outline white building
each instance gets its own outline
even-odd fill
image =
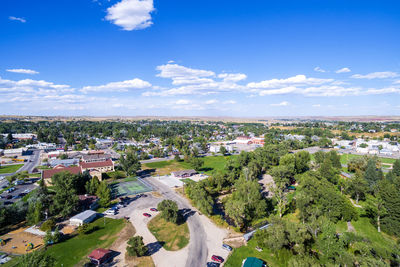
[[[97,216],[97,214],[95,211],[91,210],[87,210],[85,211],[80,213],[71,218],[70,219],[69,221],[70,225],[79,226],[83,224],[89,223],[93,221]]]

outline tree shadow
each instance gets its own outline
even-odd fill
[[[179,210],[179,215],[178,224],[182,224],[186,222],[189,217],[193,216],[196,212],[196,211],[186,208],[182,209]]]
[[[150,256],[151,256],[157,252],[164,246],[165,242],[161,241],[157,241],[157,242],[150,243],[146,245],[148,249],[148,253],[146,253]]]
[[[204,167],[202,168],[198,171],[205,172],[206,172],[214,170],[213,168],[209,167]]]

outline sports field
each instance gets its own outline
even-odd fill
[[[125,182],[117,183],[111,185],[112,191],[114,198],[124,196],[135,195],[141,193],[148,192],[153,190],[150,185],[147,185],[139,179],[137,179],[137,180]]]

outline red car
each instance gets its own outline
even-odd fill
[[[156,212],[159,211],[155,208],[150,208],[150,211]]]
[[[214,255],[210,258],[214,261],[220,263],[221,263],[225,260],[220,256]]]
[[[143,216],[147,217],[151,217],[151,214],[145,213],[143,213]]]

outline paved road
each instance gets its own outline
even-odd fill
[[[28,173],[32,173],[33,169],[37,166],[38,166],[40,158],[40,150],[33,150],[32,154],[27,162],[24,163],[24,167],[23,165],[20,169],[13,173],[3,174],[0,175],[2,176],[10,176],[23,171],[28,171]]]
[[[194,213],[192,216],[188,217],[187,221],[190,232],[190,236],[189,253],[188,258],[186,262],[186,267],[201,267],[206,265],[208,252],[206,242],[206,234],[201,221],[198,214]],[[149,177],[141,177],[152,186],[154,190],[162,194],[165,198],[175,200],[178,204],[179,208],[182,208],[192,210],[192,208],[188,201],[180,196],[171,189],[157,180],[157,178],[148,176]]]
[[[17,189],[16,190],[10,193],[3,192],[0,196],[1,196],[0,203],[3,202],[3,203],[6,202],[10,203],[10,202],[14,203],[18,201],[22,197],[11,199],[6,199],[4,198],[8,195],[10,195],[13,197],[17,196],[22,193],[24,192],[27,193],[33,190],[39,186],[34,183],[27,183],[13,187]],[[37,179],[33,179],[32,182],[37,181]],[[28,191],[25,191],[26,190]]]

